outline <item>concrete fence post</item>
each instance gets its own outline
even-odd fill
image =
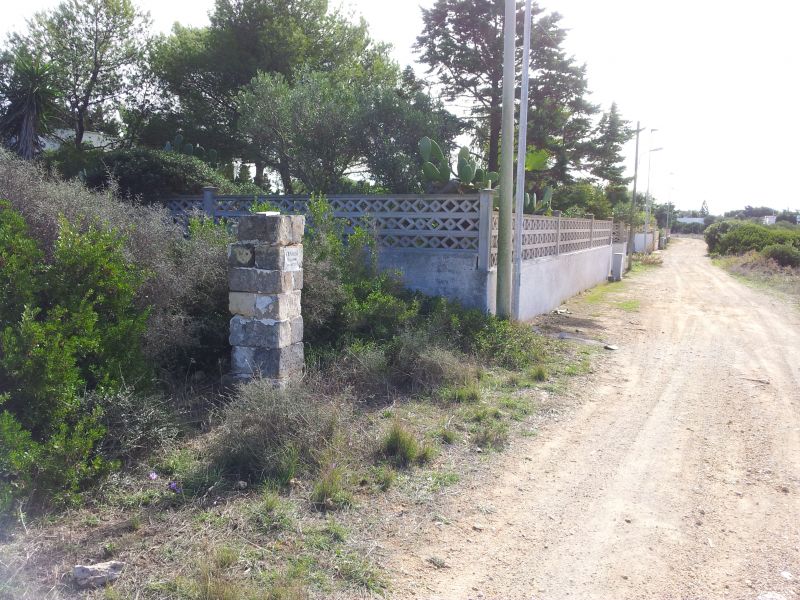
[[[590,239],[589,248],[591,249],[595,246],[593,245],[594,239],[594,224],[595,218],[594,214],[589,214],[586,216],[590,217],[591,222],[590,223]]]
[[[212,186],[203,187],[203,210],[206,215],[213,219],[216,217],[216,203],[215,198],[216,188]]]
[[[270,380],[277,386],[284,386],[293,378],[302,373],[304,363],[303,334],[303,320],[301,314],[301,290],[303,286],[303,240],[305,216],[283,215],[276,213],[258,213],[241,217],[238,224],[237,241],[228,246],[229,308],[233,316],[230,322],[231,373],[227,378],[228,384],[245,381],[258,377]]]
[[[490,264],[492,229],[493,197],[493,190],[481,190],[479,197],[479,227],[478,250],[478,269],[482,271],[488,271]]]
[[[561,212],[562,211],[558,210],[553,211],[553,216],[557,218],[557,229],[556,250],[556,256],[560,255],[561,237]]]

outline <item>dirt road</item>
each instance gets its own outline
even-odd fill
[[[605,329],[604,336],[620,344],[620,350],[604,360],[604,372],[593,374],[568,413],[534,437],[519,440],[506,454],[494,457],[464,491],[444,500],[435,517],[422,520],[412,529],[399,520],[385,549],[395,597],[442,599],[666,599],[747,598],[769,600],[800,598],[800,313],[767,294],[745,286],[711,264],[699,240],[677,240],[665,255],[664,266],[636,276],[625,293],[642,301],[637,314],[606,308],[596,318]]]

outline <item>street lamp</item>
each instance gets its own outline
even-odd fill
[[[664,147],[659,147],[655,149],[651,148],[648,153],[648,171],[646,197],[646,211],[644,243],[645,249],[645,253],[649,253],[649,247],[648,240],[650,221],[651,203],[650,190],[652,155],[655,152],[662,151]],[[657,129],[651,129],[650,143],[652,146],[652,133],[659,130]]]

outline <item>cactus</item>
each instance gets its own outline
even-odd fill
[[[455,188],[467,188],[476,187],[480,189],[489,188],[499,180],[499,174],[495,172],[489,172],[479,166],[467,147],[462,147],[459,152],[456,173],[457,179],[451,182],[451,167],[448,159],[434,140],[425,137],[420,140],[419,145],[420,154],[423,160],[422,171],[429,188],[437,189],[437,191],[448,190]]]

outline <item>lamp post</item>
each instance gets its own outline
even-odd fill
[[[645,246],[645,253],[649,254],[649,248],[648,239],[650,224],[651,203],[650,192],[651,173],[652,155],[655,152],[662,151],[664,147],[654,148],[650,148],[648,154],[648,165],[647,188],[645,198],[646,208],[644,244]],[[655,129],[651,129],[650,144],[652,147],[652,133],[659,130]]]

